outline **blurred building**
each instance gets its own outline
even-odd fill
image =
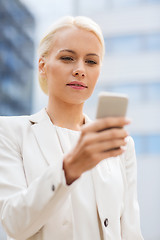
[[[86,106],[86,111],[91,117],[95,118],[95,108],[97,101],[97,93],[100,91],[126,92],[129,96],[129,107],[128,116],[133,120],[129,130],[135,141],[136,150],[138,162],[138,193],[141,212],[141,222],[143,235],[145,240],[156,240],[160,239],[160,230],[159,226],[160,218],[160,173],[160,84],[160,0],[109,0],[89,1],[81,0],[79,3],[79,14],[90,16],[98,22],[102,28],[105,37],[106,55],[103,64],[100,80],[94,94]]]
[[[34,47],[33,37],[35,28],[35,21],[33,16],[23,4],[18,0],[0,0],[0,115],[16,115],[27,114],[31,113],[33,76],[33,69]]]

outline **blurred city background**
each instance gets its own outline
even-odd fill
[[[46,106],[47,101],[47,97],[42,93],[38,84],[37,71],[37,45],[44,31],[52,22],[65,15],[82,15],[89,16],[101,26],[105,40],[106,54],[98,84],[93,95],[88,101],[85,106],[85,111],[91,118],[95,119],[95,108],[97,101],[97,96],[99,91],[107,91],[127,93],[129,96],[129,105],[128,116],[132,119],[132,123],[129,129],[130,133],[134,139],[136,148],[138,167],[138,196],[141,213],[141,226],[143,235],[145,240],[160,240],[160,0],[50,0],[0,0],[0,115],[14,115],[31,114]],[[5,233],[1,230],[0,240],[5,240]]]

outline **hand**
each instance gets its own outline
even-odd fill
[[[102,160],[111,157],[115,157],[122,154],[125,150],[124,147],[126,143],[125,139],[128,135],[127,131],[123,127],[131,122],[125,118],[119,117],[113,117],[111,118],[107,118],[99,119],[92,123],[84,125],[81,130],[81,135],[78,142],[72,151],[64,157],[63,166],[66,178],[66,181],[68,185],[80,177],[82,173],[93,168]]]

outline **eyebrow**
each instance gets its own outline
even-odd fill
[[[94,53],[90,53],[85,56],[95,56],[99,57],[100,56]]]
[[[76,54],[76,52],[72,50],[68,49],[63,49],[58,51],[59,52],[70,52],[71,53]],[[95,56],[99,57],[100,56],[94,53],[89,53],[85,56]]]
[[[60,52],[65,52],[66,51],[71,53],[76,54],[76,52],[72,50],[68,49],[64,49],[57,51]]]

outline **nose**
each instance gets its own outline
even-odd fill
[[[74,70],[72,74],[74,77],[81,78],[83,78],[87,75],[83,72],[85,71],[80,70],[76,69],[78,70]]]
[[[72,73],[73,76],[80,79],[83,78],[81,79],[85,78],[86,74],[85,72],[85,68],[83,64],[85,64],[81,62],[83,61],[79,61],[78,64],[79,65],[76,65]]]

